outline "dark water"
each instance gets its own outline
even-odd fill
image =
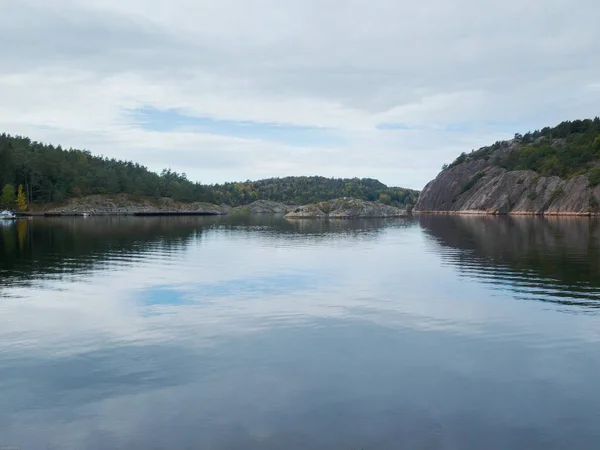
[[[19,446],[23,449],[445,449],[600,449],[600,223],[592,219],[559,219],[426,216],[414,219],[347,221],[287,221],[282,218],[91,218],[24,221],[0,227],[0,446]]]

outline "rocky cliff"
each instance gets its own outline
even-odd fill
[[[497,148],[486,147],[470,155],[466,155],[441,172],[436,178],[425,186],[414,208],[415,213],[441,212],[450,213],[516,214],[575,215],[599,214],[600,186],[590,180],[590,172],[562,178],[558,176],[543,176],[534,170],[508,170],[504,162],[509,160],[512,152],[522,151],[525,147],[519,139],[502,142]],[[565,143],[555,139],[550,145],[559,146]]]
[[[288,218],[349,218],[370,217],[374,218],[391,217],[400,217],[408,215],[407,210],[386,205],[382,203],[365,201],[351,198],[343,198],[302,206],[294,209],[285,216]]]

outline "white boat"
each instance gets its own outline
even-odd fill
[[[11,211],[5,210],[4,211],[0,211],[0,220],[14,220],[17,218],[15,214]]]

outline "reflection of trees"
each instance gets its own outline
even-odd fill
[[[293,232],[307,233],[311,234],[328,233],[351,234],[361,233],[377,232],[384,228],[391,226],[404,226],[411,222],[409,219],[399,218],[391,218],[387,219],[383,218],[353,219],[291,219],[287,220],[290,228]]]
[[[224,231],[241,232],[248,236],[265,237],[271,240],[295,238],[318,242],[325,239],[374,239],[383,228],[391,226],[407,226],[412,222],[408,219],[324,220],[288,220],[281,216],[266,215],[262,216],[233,215],[204,217],[187,216],[175,217],[109,217],[38,219],[13,223],[0,227],[0,285],[26,281],[38,278],[68,274],[82,274],[101,264],[117,260],[121,263],[134,260],[158,252],[167,253],[181,250],[191,241],[207,231],[216,229]]]
[[[396,218],[378,219],[374,218],[364,219],[296,219],[274,218],[277,222],[271,223],[271,229],[267,230],[274,238],[314,243],[333,240],[347,240],[348,244],[364,240],[377,239],[383,229],[394,227],[405,227],[414,225],[414,220],[406,218]]]
[[[369,237],[374,238],[383,229],[391,227],[404,227],[414,225],[415,221],[409,218],[394,218],[342,219],[287,219],[281,215],[234,215],[230,216],[218,216],[213,219],[213,223],[218,224],[220,229],[235,230],[243,230],[245,234],[256,235],[265,234],[273,237],[288,238],[284,235],[293,234],[296,239],[304,239],[318,242],[319,240],[332,238],[341,239],[345,238],[352,239],[362,237]]]
[[[441,253],[443,258],[462,270],[489,282],[524,293],[537,294],[541,297],[563,298],[565,303],[580,303],[590,306],[596,306],[584,300],[600,300],[600,221],[593,218],[512,216],[504,217],[452,215],[448,216],[420,215],[419,220],[421,227],[447,250]]]
[[[50,275],[85,272],[100,263],[108,261],[112,258],[135,257],[151,250],[172,251],[181,248],[195,235],[201,231],[197,221],[192,218],[178,218],[174,220],[166,218],[129,218],[110,217],[89,219],[69,218],[20,221],[0,229],[0,282],[5,284],[16,281],[25,281],[32,278]]]

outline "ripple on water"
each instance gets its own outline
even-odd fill
[[[466,449],[593,448],[598,439],[600,393],[592,388],[600,371],[600,323],[595,311],[600,297],[599,246],[594,225],[456,218],[426,218],[392,221],[290,221],[280,218],[208,218],[30,221],[25,233],[3,227],[0,240],[0,436],[25,448],[149,448],[170,446],[180,448],[342,448],[455,448]]]

